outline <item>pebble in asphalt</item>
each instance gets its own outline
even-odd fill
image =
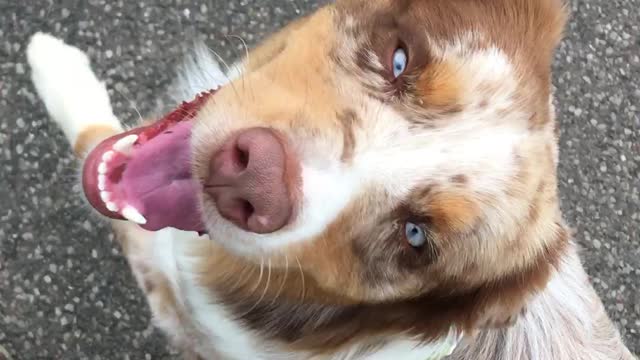
[[[244,53],[241,38],[251,45],[296,16],[318,7],[317,1],[298,0],[188,1],[44,0],[22,1],[0,0],[0,185],[0,345],[16,358],[145,359],[171,359],[176,357],[164,337],[150,326],[147,308],[107,227],[89,213],[77,194],[76,165],[60,131],[49,122],[29,80],[24,51],[30,34],[46,30],[87,51],[99,76],[107,81],[118,117],[132,122],[139,111],[146,115],[161,107],[161,95],[172,79],[173,70],[194,37],[202,38],[225,59],[234,59]],[[556,58],[555,79],[561,136],[560,188],[566,219],[573,225],[590,276],[607,309],[633,351],[640,352],[640,114],[640,0],[574,0],[570,2],[572,18]]]

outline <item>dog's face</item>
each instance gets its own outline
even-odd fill
[[[530,295],[545,285],[567,242],[557,204],[555,172],[557,157],[554,119],[550,99],[550,65],[565,19],[561,0],[343,0],[293,24],[249,55],[242,75],[212,95],[184,105],[156,125],[133,130],[105,141],[87,157],[83,178],[90,203],[107,216],[128,218],[154,230],[168,225],[207,232],[223,249],[212,257],[211,268],[201,271],[219,299],[236,308],[238,316],[259,330],[272,329],[280,339],[292,341],[315,335],[315,345],[344,341],[355,334],[390,330],[435,335],[453,325],[468,328],[505,322],[520,311]]]
[[[429,1],[344,0],[293,26],[285,41],[260,54],[261,58],[248,59],[246,73],[217,93],[202,109],[192,135],[196,174],[205,185],[218,164],[210,159],[233,134],[255,127],[273,129],[284,151],[284,184],[291,208],[285,224],[274,231],[253,232],[224,216],[215,193],[203,192],[202,200],[207,228],[214,239],[245,258],[270,262],[274,268],[296,263],[325,290],[349,300],[381,302],[415,297],[432,291],[455,292],[499,283],[509,277],[525,276],[556,248],[555,241],[559,232],[555,177],[556,143],[550,99],[550,63],[563,26],[564,14],[560,0]]]

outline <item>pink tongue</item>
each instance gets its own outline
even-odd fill
[[[172,127],[141,145],[135,145],[117,186],[125,195],[127,202],[132,205],[146,218],[147,222],[142,227],[148,230],[155,231],[168,227],[172,227],[183,230],[204,232],[204,227],[197,197],[199,186],[197,182],[193,180],[191,172],[190,147],[191,121],[184,121]]]
[[[176,109],[152,125],[137,128],[104,140],[85,159],[82,177],[83,188],[88,201],[99,213],[114,219],[127,219],[137,223],[147,230],[155,231],[169,227],[190,231],[205,232],[197,194],[201,191],[200,185],[193,179],[191,174],[190,143],[192,121],[201,107],[217,90],[211,90],[200,94],[192,102],[184,102]]]

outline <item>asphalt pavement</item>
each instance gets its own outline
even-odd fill
[[[146,115],[162,106],[163,91],[170,85],[177,64],[197,36],[226,59],[233,60],[244,53],[243,40],[251,46],[288,21],[319,6],[316,0],[201,0],[112,1],[104,0],[0,0],[0,360],[4,350],[17,359],[172,359],[176,357],[164,337],[149,325],[149,312],[108,227],[88,212],[78,195],[77,165],[60,131],[48,119],[31,83],[24,50],[30,35],[38,31],[47,31],[89,52],[95,70],[109,87],[117,116],[126,121],[135,120],[138,111]],[[560,188],[566,219],[572,225],[587,268],[596,289],[633,352],[640,353],[640,12],[640,0],[571,0],[572,18],[558,53],[554,72],[561,137]]]

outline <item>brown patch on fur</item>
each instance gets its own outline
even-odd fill
[[[436,243],[436,236],[430,218],[418,214],[409,207],[404,205],[391,212],[388,221],[382,221],[376,226],[369,227],[364,231],[355,235],[351,243],[351,249],[357,261],[362,264],[361,281],[367,286],[374,286],[387,283],[391,286],[400,287],[410,277],[420,272],[438,260],[440,251]],[[405,232],[405,225],[408,221],[422,228],[426,239],[424,245],[415,248],[409,244]]]
[[[148,280],[151,284],[151,290],[146,294],[150,297],[153,297],[156,302],[154,311],[164,313],[180,313],[181,307],[178,306],[173,290],[165,277],[158,273],[154,273],[153,275],[148,276]]]
[[[569,241],[568,232],[558,224],[557,231],[527,267],[497,280],[488,282],[478,294],[479,307],[468,320],[476,324],[467,328],[469,330],[475,326],[499,326],[510,321],[512,317],[521,314],[525,307],[528,298],[545,287],[552,274],[556,271],[559,264],[566,251]]]
[[[459,109],[459,103],[462,89],[464,85],[458,70],[458,65],[448,62],[440,62],[442,63],[433,64],[427,67],[421,75],[415,85],[417,94],[424,102],[426,107],[433,107],[439,109]]]
[[[528,130],[533,131],[539,130],[544,128],[546,124],[550,121],[550,118],[545,115],[549,113],[546,109],[542,108],[541,110],[542,114],[537,112],[532,114],[528,120]]]
[[[247,296],[247,301],[254,300],[261,297],[267,299],[310,299],[327,303],[344,304],[354,301],[321,288],[313,277],[303,270],[300,264],[299,256],[283,257],[274,257],[267,261],[242,258],[221,247],[214,242],[194,250],[194,254],[207,254],[200,266],[200,282],[206,287],[215,288],[217,294],[226,294],[231,297],[236,296]],[[317,253],[317,258],[327,256],[327,251]],[[306,263],[304,268],[309,267]],[[328,254],[338,254],[336,252]]]
[[[349,211],[345,211],[343,215],[326,229],[323,234],[313,241],[302,245],[292,251],[302,263],[310,276],[315,277],[317,282],[322,284],[325,292],[332,293],[333,300],[343,304],[357,302],[366,298],[366,287],[361,284],[366,270],[354,251],[351,239],[357,235],[353,233],[353,223],[358,221]],[[339,242],[338,237],[345,240]]]
[[[449,232],[458,233],[463,232],[473,227],[477,220],[481,215],[481,210],[476,202],[464,195],[453,193],[438,192],[431,195],[427,204],[427,211],[433,219],[433,223],[440,232]]]
[[[469,180],[467,176],[463,174],[459,174],[457,175],[456,175],[451,178],[451,182],[456,184],[460,184],[462,185],[467,184]]]
[[[145,293],[149,293],[154,291],[155,287],[154,282],[149,279],[145,278],[143,284],[142,289]]]
[[[304,19],[289,26],[278,35],[279,41],[267,41],[256,53],[252,53],[246,71],[234,86],[223,87],[216,94],[216,101],[207,103],[200,112],[206,113],[220,104],[225,104],[225,109],[229,115],[245,119],[250,122],[259,122],[275,129],[293,129],[302,128],[310,133],[318,129],[333,128],[337,125],[336,113],[340,106],[333,84],[333,69],[327,59],[333,46],[332,22],[332,13],[330,9],[325,8]],[[200,149],[194,161],[205,163],[204,157],[208,158],[212,149]],[[255,89],[269,89],[269,91],[259,91]],[[196,173],[196,177],[202,177],[201,173]],[[247,122],[244,126],[252,126]],[[282,47],[283,41],[287,45]]]
[[[104,139],[117,134],[122,131],[111,126],[105,125],[94,125],[82,131],[78,136],[74,145],[74,151],[77,156],[82,157],[88,153],[91,149]]]
[[[342,127],[343,135],[343,148],[341,158],[342,162],[348,163],[353,159],[356,143],[355,134],[355,128],[360,122],[360,121],[357,115],[353,110],[348,109],[338,114],[337,118],[340,123]]]
[[[540,218],[541,214],[541,207],[545,206],[544,202],[546,182],[542,179],[536,190],[534,194],[534,198],[529,205],[529,210],[526,221],[527,225],[535,225]]]

